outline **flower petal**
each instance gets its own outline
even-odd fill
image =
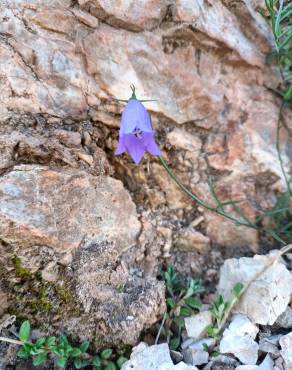
[[[116,148],[115,154],[118,155],[123,153],[127,150],[125,144],[124,136],[123,135],[119,135],[119,140],[117,150]]]
[[[143,135],[145,138],[145,144],[147,152],[148,152],[153,155],[160,155],[161,153],[160,149],[157,145],[154,139],[154,134],[152,133],[146,133]]]
[[[125,144],[127,151],[130,155],[136,164],[138,164],[142,158],[145,152],[145,146],[143,142],[143,139],[138,138],[135,136],[131,134],[125,136]]]
[[[144,132],[152,132],[151,122],[149,114],[145,108],[142,103],[135,99],[130,99],[125,108],[122,114],[122,119],[120,131],[120,134],[129,134],[133,132],[137,128]]]

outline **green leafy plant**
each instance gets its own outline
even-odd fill
[[[166,286],[166,297],[167,311],[164,315],[156,339],[156,344],[158,341],[161,334],[169,344],[171,349],[175,350],[180,346],[181,340],[181,332],[185,325],[184,318],[198,312],[201,306],[201,302],[198,296],[203,290],[200,280],[191,278],[185,279],[177,274],[173,266],[168,266],[167,270],[163,272],[163,276]]]
[[[0,337],[0,340],[20,345],[21,347],[17,353],[17,356],[22,359],[33,358],[33,365],[37,366],[42,364],[49,358],[55,357],[57,365],[61,368],[65,368],[68,363],[74,364],[75,369],[80,369],[90,365],[93,370],[115,370],[120,369],[127,358],[123,356],[118,356],[109,348],[105,349],[98,355],[93,356],[87,352],[91,343],[87,341],[82,342],[78,347],[71,344],[65,335],[60,335],[59,337],[51,336],[38,338],[36,341],[29,341],[31,330],[29,321],[24,321],[19,329],[18,340]]]
[[[217,299],[212,304],[211,312],[213,320],[213,324],[208,327],[207,330],[208,336],[213,337],[217,342],[220,337],[220,333],[224,326],[227,320],[232,309],[240,297],[243,290],[243,285],[240,283],[236,283],[232,290],[233,296],[231,301],[225,301],[223,296],[219,295]]]
[[[284,85],[284,90],[279,92],[283,96],[284,101],[292,105],[292,3],[288,0],[265,0],[266,7],[268,11],[268,16],[267,18],[271,25],[276,47],[276,51],[271,55],[276,57],[279,66],[282,74]]]

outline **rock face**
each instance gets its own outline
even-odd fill
[[[51,317],[64,317],[64,328],[70,332],[80,332],[80,326],[93,338],[98,331],[100,342],[108,335],[108,341],[135,342],[141,330],[155,321],[164,308],[162,284],[155,280],[159,258],[167,258],[175,254],[183,263],[183,271],[192,270],[203,276],[208,267],[210,245],[257,250],[259,239],[256,231],[239,227],[197,206],[185,196],[169,178],[158,163],[146,157],[140,166],[134,166],[127,156],[114,157],[122,103],[115,99],[129,99],[129,84],[135,84],[138,97],[156,100],[145,104],[150,111],[162,153],[182,182],[209,204],[213,202],[208,185],[208,174],[214,175],[214,186],[221,201],[240,200],[240,206],[247,217],[254,219],[258,211],[274,205],[278,193],[285,189],[276,149],[276,130],[281,102],[274,92],[281,82],[278,68],[265,62],[267,54],[273,47],[271,32],[259,11],[263,3],[246,1],[231,3],[225,0],[146,0],[140,1],[72,0],[1,0],[0,5],[0,220],[1,263],[12,282],[25,281],[21,289],[33,289],[32,285],[37,285],[34,299],[41,299],[43,306],[31,300],[25,306],[31,316],[37,320],[36,307],[45,306],[43,292],[31,275],[36,275],[52,285],[46,286],[48,298],[60,293],[59,282],[70,285],[79,311],[79,315],[56,308]],[[288,134],[283,127],[280,139],[284,167],[288,165]],[[17,294],[16,287],[1,282],[1,293],[12,302]],[[292,116],[291,109],[285,107],[285,117]],[[18,302],[13,309],[24,307]],[[285,118],[286,126],[290,127],[289,119]]]
[[[14,170],[0,178],[0,238],[7,243],[24,247],[28,247],[36,245],[45,245],[52,248],[64,251],[77,249],[84,240],[93,241],[103,250],[100,266],[110,259],[115,260],[126,249],[133,245],[140,229],[140,224],[137,218],[135,207],[128,194],[120,181],[107,177],[93,177],[79,171],[61,171],[51,170],[45,167],[32,165],[14,166]]]
[[[16,253],[30,274],[41,271],[43,280],[55,283],[60,275],[60,264],[67,266],[62,275],[64,281],[71,281],[70,294],[74,295],[75,305],[81,306],[78,317],[72,314],[62,316],[62,327],[72,333],[86,335],[92,338],[97,332],[100,337],[104,336],[108,342],[115,341],[119,343],[135,343],[142,329],[155,322],[164,308],[164,289],[161,283],[139,279],[129,275],[126,267],[117,259],[136,243],[136,238],[140,230],[140,224],[138,220],[134,203],[120,181],[107,176],[91,176],[79,170],[53,170],[43,166],[31,165],[20,165],[1,177],[0,186],[0,216],[1,222],[0,239],[11,248],[8,254],[2,248],[1,261],[4,267],[12,253]],[[31,251],[38,249],[41,254],[41,247],[45,247],[50,253],[43,262],[40,255],[36,260],[30,256]],[[130,333],[125,335],[124,330]]]

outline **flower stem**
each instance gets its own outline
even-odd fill
[[[196,195],[193,193],[184,185],[181,182],[174,174],[170,168],[165,160],[159,155],[159,159],[162,165],[170,177],[178,186],[182,191],[197,203],[203,207],[208,210],[224,217],[230,220],[239,226],[243,226],[251,228],[256,230],[260,230],[270,235],[275,239],[284,245],[286,244],[277,234],[274,230],[269,229],[265,228],[261,228],[256,225],[249,220],[240,211],[241,219],[232,216],[224,211],[222,203],[218,203],[218,207],[213,207],[206,203]],[[240,210],[236,206],[235,210],[239,213]],[[214,195],[214,189],[211,189],[213,193]],[[218,199],[215,195],[215,198],[218,202]],[[234,205],[235,201],[230,203]]]

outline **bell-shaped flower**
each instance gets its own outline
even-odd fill
[[[142,103],[136,99],[135,92],[135,88],[132,87],[133,93],[126,106],[122,114],[121,126],[119,132],[119,142],[115,154],[118,155],[127,151],[137,165],[138,164],[146,151],[153,155],[160,155],[160,150],[154,139],[154,133],[151,124],[150,116]]]

